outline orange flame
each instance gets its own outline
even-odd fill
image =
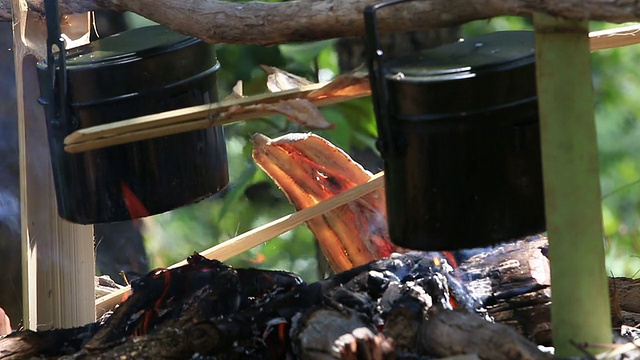
[[[123,199],[124,201],[130,216],[133,219],[145,217],[151,215],[147,209],[140,200],[134,193],[126,184],[124,181],[120,181],[121,190],[123,195]]]

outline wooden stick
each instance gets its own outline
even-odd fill
[[[595,51],[620,47],[637,44],[640,43],[640,25],[630,25],[632,26],[627,26],[604,30],[591,32],[589,34],[590,51]]]
[[[285,216],[235,237],[199,253],[207,258],[223,261],[240,254],[285,232],[290,230],[305,222],[361,197],[383,186],[384,182],[384,172],[379,172],[367,182],[356,186],[316,205]],[[98,318],[119,303],[125,295],[130,293],[130,287],[126,287],[96,300],[96,311]],[[186,265],[186,259],[169,267],[173,268]]]
[[[120,121],[78,130],[65,138],[65,151],[74,153],[97,149],[147,139],[228,124],[246,120],[260,118],[277,114],[276,112],[257,108],[241,109],[256,104],[276,103],[283,100],[298,99],[307,99],[318,106],[322,106],[341,102],[369,95],[369,90],[360,92],[346,96],[329,96],[314,98],[308,98],[313,92],[324,87],[327,83],[308,85],[295,89],[273,93],[261,94],[244,98],[225,100],[212,104],[202,105],[159,113]]]
[[[86,324],[95,318],[94,305],[95,298],[94,283],[95,270],[92,226],[74,224],[61,218],[57,211],[44,113],[38,101],[38,89],[36,62],[46,57],[46,24],[38,14],[28,7],[25,1],[14,0],[15,19],[13,25],[14,43],[13,50],[16,78],[16,97],[17,101],[21,205],[22,276],[23,322],[25,327],[32,330],[47,330],[53,328],[68,328]],[[90,24],[88,14],[77,14],[65,18],[60,29],[66,36],[66,47],[88,44]]]
[[[616,348],[597,354],[593,359],[600,360],[615,359],[624,354],[628,352],[631,352],[639,348],[640,348],[640,340],[635,340],[628,343],[617,345],[612,345]],[[586,345],[592,345],[591,343]],[[609,345],[611,344],[606,344]]]

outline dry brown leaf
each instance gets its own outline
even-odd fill
[[[352,74],[347,74],[338,76],[325,86],[317,90],[311,92],[308,96],[309,99],[317,99],[327,97],[348,96],[352,96],[360,94],[367,94],[371,92],[368,78],[366,74],[358,73],[354,73]]]
[[[319,110],[318,108],[309,101],[304,99],[290,99],[288,100],[282,100],[276,103],[261,103],[245,106],[236,105],[229,107],[227,111],[220,116],[237,116],[241,114],[272,112],[284,115],[290,121],[311,129],[332,129],[335,125],[327,121],[323,114]]]
[[[260,65],[263,70],[269,74],[267,80],[267,88],[272,92],[276,92],[286,90],[295,89],[305,85],[309,85],[314,83],[307,79],[274,67],[269,66],[265,65]]]
[[[235,99],[239,99],[244,97],[243,92],[243,81],[239,80],[234,86],[231,93],[223,99],[223,101],[228,100]]]
[[[276,112],[285,116],[288,120],[302,125],[307,128],[316,129],[330,129],[335,127],[335,125],[327,121],[326,119],[319,109],[309,101],[305,99],[293,99],[289,100],[283,100],[273,104],[257,104],[253,106],[257,109]]]

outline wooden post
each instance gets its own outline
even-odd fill
[[[44,109],[38,104],[39,88],[36,73],[36,63],[46,55],[46,28],[44,19],[40,15],[29,11],[25,0],[13,0],[14,49],[16,76],[16,93],[18,105],[21,203],[24,324],[29,329],[38,330],[73,327],[95,321],[94,292],[94,282],[95,268],[94,263],[92,226],[83,226],[70,223],[61,219],[57,212],[44,114]],[[66,16],[62,31],[68,38],[67,47],[88,42],[89,14]]]
[[[537,84],[540,112],[540,123],[547,231],[549,239],[549,255],[551,266],[553,343],[558,357],[576,356],[582,354],[574,343],[608,343],[612,341],[609,296],[605,266],[599,178],[599,163],[594,114],[594,95],[592,83],[587,21],[565,20],[542,14],[534,14],[535,31]]]

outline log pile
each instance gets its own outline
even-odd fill
[[[303,359],[383,359],[454,355],[470,351],[484,358],[510,358],[514,353],[499,355],[495,346],[487,346],[497,339],[517,352],[522,358],[537,359],[547,358],[531,342],[507,327],[493,324],[485,308],[467,289],[460,276],[439,253],[410,252],[406,254],[399,254],[363,265],[311,284],[306,284],[297,276],[286,272],[249,269],[234,269],[220,262],[193,255],[185,266],[169,270],[157,270],[133,283],[133,294],[104,320],[78,329],[58,330],[37,333],[19,332],[0,340],[0,359],[27,359],[34,356],[59,357],[72,354],[74,358],[190,358],[196,355],[230,359],[282,359],[292,356]],[[472,335],[476,342],[467,346],[453,345],[443,348],[438,337],[445,333],[454,334],[458,342]],[[467,333],[472,323],[473,334]]]

